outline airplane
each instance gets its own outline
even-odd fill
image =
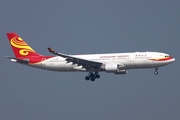
[[[38,53],[33,49],[17,34],[13,32],[8,32],[10,33],[6,33],[13,51],[15,56],[15,57],[6,56],[12,61],[10,62],[18,63],[36,68],[44,69],[47,70],[65,72],[76,72],[74,71],[88,72],[88,74],[85,78],[85,80],[89,80],[94,81],[99,78],[100,78],[99,72],[103,72],[104,71],[108,73],[113,73],[118,75],[122,74],[126,74],[129,69],[136,69],[153,68],[155,69],[154,74],[157,75],[158,73],[158,68],[169,64],[175,61],[175,58],[174,58],[168,54],[159,52],[141,52],[121,53],[117,53],[95,54],[73,55],[64,54],[56,51],[49,47],[48,50],[51,53],[56,56],[45,56]]]

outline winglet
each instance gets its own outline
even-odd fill
[[[47,48],[50,53],[55,53],[55,49],[54,51],[53,49],[49,47]]]

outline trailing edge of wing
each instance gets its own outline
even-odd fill
[[[74,57],[70,55],[65,54],[57,52],[51,48],[48,48],[49,52],[55,55],[60,56],[67,59],[65,60],[68,62],[73,62],[73,64],[76,64],[81,65],[86,68],[89,67],[99,67],[104,63],[89,60],[84,59],[76,57]]]

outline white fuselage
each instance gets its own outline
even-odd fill
[[[89,60],[103,63],[103,65],[114,63],[122,66],[122,69],[130,69],[149,68],[156,68],[167,65],[174,61],[176,59],[159,60],[163,58],[170,55],[164,53],[156,52],[135,52],[133,53],[121,53],[103,54],[98,54],[80,55],[72,55],[73,57],[80,58],[87,60]],[[80,67],[78,64],[74,64],[71,62],[67,62],[65,58],[59,56],[55,56],[55,57],[50,58],[41,62],[34,64],[29,64],[30,66],[43,69],[55,71],[65,71],[63,72],[72,71],[106,71],[103,69],[99,69],[93,68],[88,70],[84,68],[80,65]]]
[[[158,52],[139,52],[123,53],[119,53],[97,54],[75,55],[69,55],[62,53],[56,51],[49,47],[47,48],[49,52],[57,56],[45,56],[38,53],[30,46],[18,35],[16,33],[10,32],[11,33],[7,33],[7,36],[10,44],[14,53],[15,57],[7,56],[7,58],[11,59],[12,62],[26,65],[37,68],[54,71],[70,72],[77,71],[89,72],[87,76],[84,78],[87,80],[95,81],[95,79],[99,79],[100,77],[99,73],[100,71],[104,71],[108,73],[121,74],[126,74],[129,68],[130,69],[153,68],[155,68],[155,70],[154,74],[157,75],[158,73],[158,67],[164,66],[169,64],[176,60],[175,59],[167,54]]]

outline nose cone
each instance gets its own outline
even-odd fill
[[[171,63],[175,61],[175,60],[176,59],[171,56],[169,60],[169,63]]]
[[[152,62],[155,64],[159,66],[163,66],[173,63],[175,60],[176,59],[171,56],[167,57],[164,58],[160,59],[159,58],[156,62],[156,60]]]
[[[175,58],[172,58],[172,62],[176,61],[175,60]]]

